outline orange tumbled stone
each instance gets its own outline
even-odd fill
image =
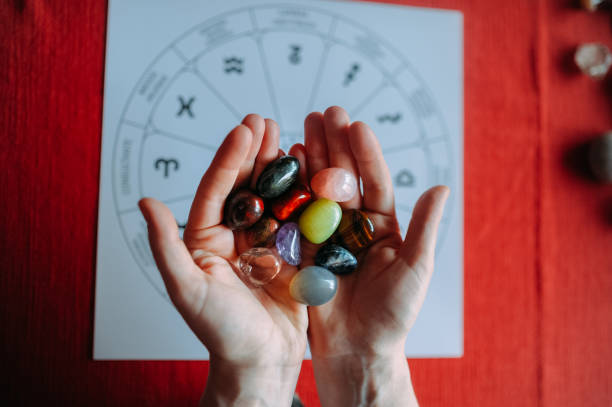
[[[332,167],[321,170],[314,175],[311,181],[311,186],[316,195],[320,198],[325,198],[337,202],[344,202],[350,200],[355,194],[357,190],[357,182],[355,176],[350,172],[342,168]]]
[[[271,209],[274,216],[279,220],[285,220],[305,206],[311,199],[311,193],[307,186],[303,185],[298,185],[285,193],[271,203]]]

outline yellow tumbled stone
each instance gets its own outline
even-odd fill
[[[334,232],[338,226],[342,217],[342,211],[340,206],[335,202],[325,198],[321,198],[310,204],[301,215],[298,222],[300,231],[310,242],[317,244],[321,243],[328,239]]]

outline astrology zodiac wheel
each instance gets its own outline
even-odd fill
[[[302,6],[271,5],[243,8],[211,18],[186,32],[164,49],[144,72],[127,101],[117,131],[113,155],[113,189],[116,211],[124,236],[134,258],[158,292],[167,298],[163,283],[156,269],[147,240],[146,225],[138,210],[137,201],[144,196],[155,197],[168,205],[175,215],[180,228],[184,227],[196,187],[225,135],[250,112],[275,119],[281,128],[281,146],[285,151],[294,143],[303,141],[303,120],[310,111],[322,111],[332,105],[344,106],[353,120],[361,120],[369,124],[378,136],[393,178],[398,218],[404,233],[414,204],[426,187],[438,184],[453,185],[452,147],[441,112],[426,85],[409,63],[387,43],[359,24],[329,12]],[[442,244],[449,220],[451,200],[442,220],[438,250]]]

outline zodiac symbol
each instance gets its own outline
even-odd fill
[[[159,169],[162,164],[164,167],[164,177],[168,179],[170,166],[172,164],[174,168],[172,169],[176,172],[179,168],[179,162],[175,159],[166,159],[160,158],[155,161],[155,162],[154,166],[156,170],[160,170]]]
[[[395,177],[395,182],[397,186],[402,187],[409,187],[414,186],[415,180],[414,175],[409,171],[405,169],[399,172]]]
[[[344,79],[343,86],[347,86],[353,81],[354,81],[355,76],[360,69],[360,65],[356,63],[354,63],[346,74],[345,81]]]
[[[178,117],[182,116],[183,112],[187,112],[188,116],[192,118],[194,117],[194,115],[191,109],[193,103],[195,99],[195,97],[191,97],[188,101],[185,101],[183,97],[179,96],[180,109],[177,114]]]
[[[224,60],[225,66],[224,70],[226,74],[230,74],[230,73],[234,72],[238,74],[242,74],[243,72],[243,64],[244,60],[236,57],[231,57]]]
[[[402,116],[400,112],[397,112],[395,115],[387,114],[382,115],[377,117],[377,122],[382,123],[389,122],[395,124],[400,120],[401,120]]]
[[[291,51],[289,58],[290,63],[294,64],[295,65],[300,63],[301,61],[301,56],[300,54],[301,50],[301,46],[297,45],[290,45]]]

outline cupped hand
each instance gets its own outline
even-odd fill
[[[279,153],[279,129],[274,121],[250,114],[227,135],[209,168],[203,176],[196,193],[182,240],[173,214],[163,203],[151,198],[141,200],[140,207],[148,225],[151,248],[171,300],[189,326],[210,352],[211,360],[222,360],[237,366],[296,366],[298,370],[306,348],[307,308],[289,298],[287,281],[296,269],[285,264],[276,280],[262,288],[255,288],[242,279],[236,265],[239,254],[247,249],[239,237],[223,223],[223,205],[231,191],[241,186],[253,186],[258,175],[268,163],[276,159]]]
[[[309,180],[319,170],[329,167],[342,167],[362,179],[363,193],[342,204],[343,208],[359,208],[366,212],[375,226],[374,241],[357,255],[359,263],[357,270],[351,274],[340,277],[338,292],[331,302],[318,307],[309,307],[309,341],[313,358],[339,358],[346,355],[403,355],[404,343],[422,305],[433,270],[435,245],[437,230],[449,191],[445,186],[434,187],[425,192],[416,203],[408,230],[404,239],[400,234],[395,212],[392,181],[379,144],[372,130],[362,122],[350,123],[348,115],[341,107],[331,107],[324,113],[311,113],[305,121],[305,146],[296,146],[305,155]],[[307,258],[301,266],[312,264],[312,258]]]

